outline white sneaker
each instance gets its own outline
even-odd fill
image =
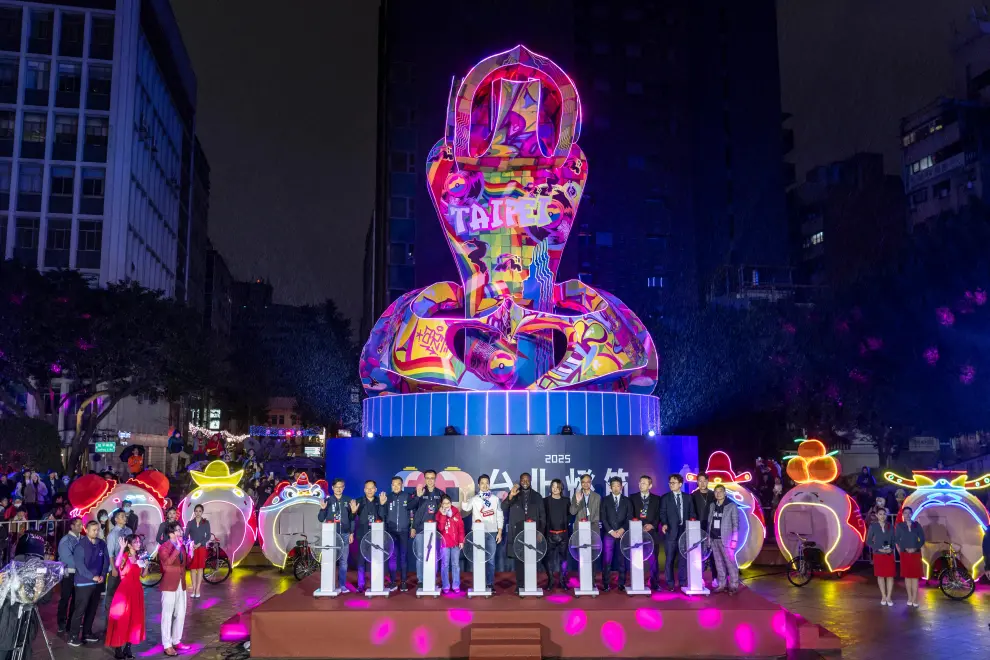
[[[884,599],[882,599],[881,602],[881,606],[885,606],[887,605],[887,601]]]
[[[892,607],[894,606],[894,604],[891,599],[887,601],[887,606]]]

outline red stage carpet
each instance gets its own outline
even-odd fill
[[[494,599],[468,599],[464,594],[418,599],[410,592],[372,600],[360,594],[347,594],[335,599],[314,599],[312,594],[319,584],[318,576],[314,576],[263,603],[249,613],[252,657],[334,658],[535,658],[546,657],[579,658],[625,657],[646,658],[689,658],[784,657],[790,649],[838,646],[836,638],[819,640],[819,629],[746,589],[735,596],[692,597],[665,592],[648,597],[630,597],[614,590],[595,599],[558,593],[539,599],[521,599],[504,589]]]

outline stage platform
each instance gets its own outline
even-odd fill
[[[250,635],[252,658],[543,658],[591,658],[614,657],[637,658],[783,658],[801,648],[828,651],[839,647],[837,638],[745,588],[733,596],[690,597],[679,593],[664,592],[634,598],[615,590],[592,599],[558,592],[540,599],[515,597],[510,573],[496,581],[498,595],[491,599],[468,599],[465,594],[417,599],[412,591],[374,600],[353,592],[334,599],[316,599],[311,595],[320,583],[315,575],[225,625]]]

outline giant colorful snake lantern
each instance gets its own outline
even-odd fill
[[[576,280],[556,282],[556,274],[567,238],[572,230],[588,174],[588,162],[577,143],[581,125],[581,105],[574,83],[555,63],[520,46],[481,61],[451,91],[445,137],[432,148],[427,161],[427,183],[462,282],[442,282],[409,292],[396,299],[378,320],[362,353],[359,372],[368,395],[467,390],[544,390],[567,389],[651,394],[657,381],[658,361],[655,346],[641,321],[616,297]],[[564,357],[555,361],[553,333],[563,335]]]

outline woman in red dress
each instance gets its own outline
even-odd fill
[[[882,596],[881,605],[893,606],[892,597],[893,582],[896,573],[893,550],[894,544],[894,532],[888,520],[888,514],[885,508],[875,510],[875,516],[869,527],[866,542],[873,552],[874,573]]]
[[[109,607],[105,645],[114,648],[116,659],[133,658],[132,644],[139,644],[145,640],[145,613],[144,592],[140,577],[146,565],[145,561],[137,559],[141,548],[141,538],[134,533],[120,540],[121,551],[116,561],[121,580]]]
[[[926,541],[923,529],[918,523],[912,520],[913,514],[911,507],[904,507],[902,511],[903,521],[897,524],[895,531],[895,542],[900,555],[900,565],[901,575],[905,581],[909,607],[918,607],[918,584],[922,574],[921,550]]]

